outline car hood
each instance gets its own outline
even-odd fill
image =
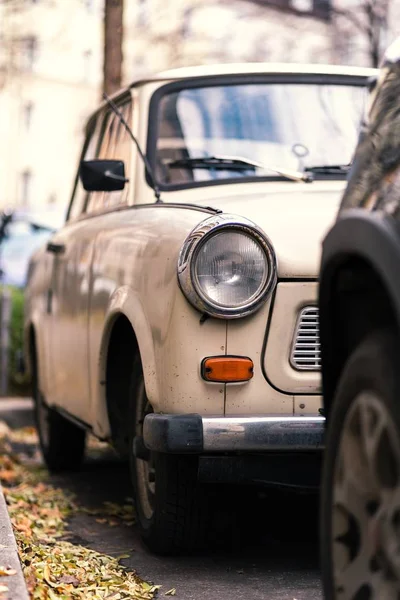
[[[198,203],[221,209],[225,212],[246,217],[262,228],[269,238],[275,250],[278,264],[278,276],[285,279],[292,278],[317,278],[319,273],[322,240],[336,218],[341,198],[346,184],[342,181],[323,181],[310,183],[268,184],[269,192],[256,192],[247,188],[246,193],[236,193],[232,195],[219,194],[215,185],[216,195]],[[235,187],[238,192],[241,185]]]

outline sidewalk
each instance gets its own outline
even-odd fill
[[[8,588],[8,592],[5,592],[3,597],[8,600],[28,600],[28,594],[18,554],[17,547],[8,513],[6,504],[1,486],[0,487],[0,566],[13,569],[17,572],[8,576],[0,577],[0,585],[6,585]]]
[[[33,403],[32,399],[28,398],[20,398],[14,397],[10,398],[6,397],[0,397],[0,421],[4,421],[10,428],[15,429],[23,427],[31,426],[34,424]]]
[[[0,586],[4,585],[8,587],[8,591],[0,595],[8,600],[28,600],[29,598],[18,554],[17,547],[6,505],[2,489],[0,484],[0,567],[10,568],[16,570],[15,574],[7,576],[0,576]],[[0,398],[0,422],[3,421],[12,429],[29,426],[33,425],[33,403],[31,399],[27,398]]]

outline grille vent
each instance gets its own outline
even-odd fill
[[[309,307],[302,308],[296,324],[295,334],[290,357],[290,362],[293,368],[300,370],[306,370],[311,371],[320,370],[321,366],[320,338],[319,335],[319,312],[317,307]]]

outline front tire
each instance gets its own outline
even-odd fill
[[[40,389],[37,360],[35,352],[33,352],[32,361],[33,374],[32,381],[32,386],[36,427],[38,431],[40,446],[44,461],[49,471],[54,472],[73,471],[79,469],[84,457],[86,441],[86,432],[81,428],[71,422],[56,411],[48,406]]]
[[[348,360],[341,377],[329,416],[321,496],[321,559],[324,596],[326,600],[374,600],[400,597],[400,349],[398,339],[392,333],[377,331],[362,341]]]
[[[143,445],[143,423],[145,415],[152,411],[146,396],[141,364],[138,358],[134,365],[131,388],[131,414],[134,425],[132,429],[129,446],[130,466],[135,502],[137,523],[143,542],[152,552],[162,555],[170,555],[197,550],[204,545],[207,526],[207,498],[203,486],[197,481],[198,458],[194,456],[170,455],[148,451]]]

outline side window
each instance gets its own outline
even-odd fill
[[[68,215],[68,220],[74,220],[80,216],[84,210],[88,193],[84,189],[79,177],[79,169],[76,177],[74,189]],[[90,160],[96,158],[100,130],[99,120],[94,123],[92,128],[85,141],[82,155],[80,160]]]
[[[109,159],[120,160],[124,161],[126,173],[129,169],[130,160],[132,148],[132,142],[126,129],[114,113],[108,112],[103,122],[102,133],[97,155],[98,159]],[[90,194],[87,209],[88,213],[96,212],[127,203],[129,184],[128,182],[123,190],[111,192],[94,192]],[[128,124],[131,120],[131,103],[129,102],[120,107],[122,113]]]

